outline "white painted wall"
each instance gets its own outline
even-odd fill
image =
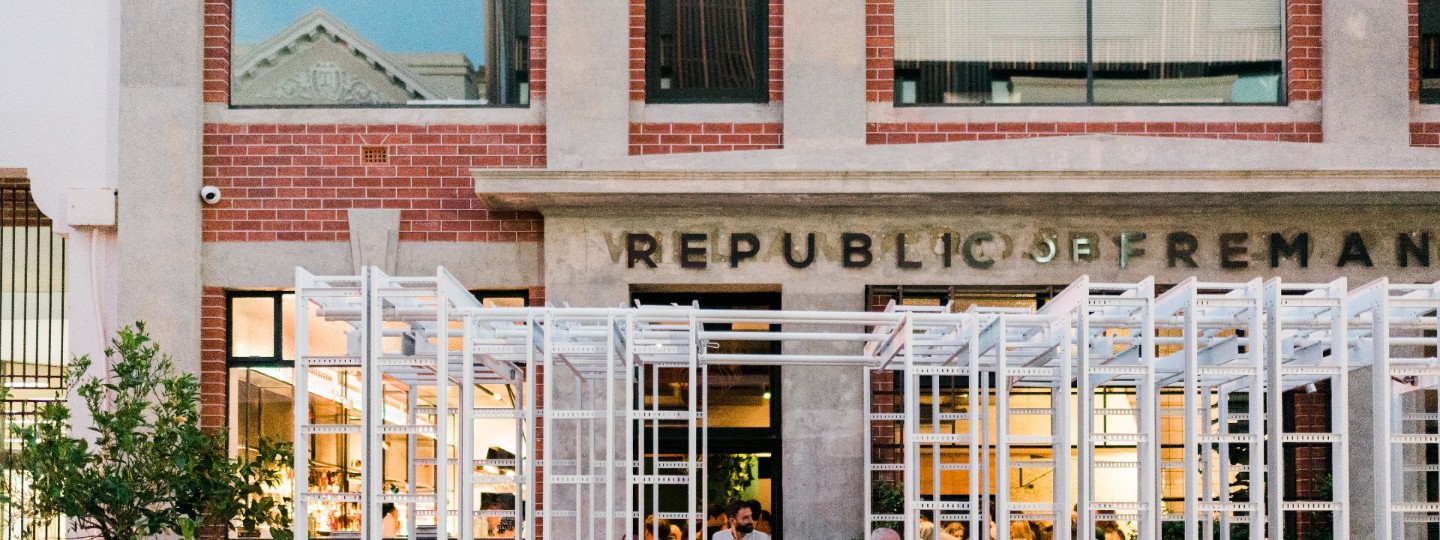
[[[119,2],[100,3],[84,0],[0,0],[0,164],[28,169],[37,203],[45,214],[56,221],[56,231],[67,232],[63,212],[64,195],[70,187],[118,186],[118,72],[120,59],[118,41]]]
[[[66,216],[66,198],[72,188],[118,187],[119,35],[120,2],[98,2],[83,0],[0,0],[0,165],[27,169],[36,203],[53,221],[56,232],[69,237],[67,316],[69,320],[71,352],[98,357],[115,319],[117,282],[114,227],[73,229]]]

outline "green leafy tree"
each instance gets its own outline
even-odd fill
[[[172,362],[145,333],[143,323],[121,329],[105,354],[111,361],[106,378],[85,377],[93,361],[87,356],[74,359],[67,369],[67,387],[83,401],[93,421],[88,438],[74,435],[69,404],[62,399],[44,405],[33,425],[11,425],[11,433],[22,441],[20,451],[4,456],[6,472],[0,498],[30,524],[46,523],[62,516],[70,518],[72,528],[105,540],[134,540],[157,534],[174,534],[194,539],[205,526],[235,527],[235,520],[289,527],[289,515],[261,497],[259,485],[278,483],[279,470],[290,459],[279,455],[289,447],[270,445],[249,461],[230,460],[226,454],[224,430],[202,429],[199,420],[200,385],[195,374],[174,374]],[[29,496],[20,501],[13,498],[18,483],[27,486]],[[34,529],[23,533],[33,538]]]

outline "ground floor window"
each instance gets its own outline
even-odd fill
[[[967,376],[918,376],[921,434],[962,435],[970,431],[970,422],[980,422],[986,455],[972,461],[967,444],[927,444],[919,454],[920,496],[927,501],[991,505],[998,482],[1007,482],[1011,500],[1020,505],[1056,500],[1056,490],[1069,489],[1072,502],[1078,488],[1073,478],[1063,484],[1055,479],[1055,459],[1077,460],[1078,447],[1070,447],[1068,455],[1057,456],[1055,446],[1044,442],[1054,435],[1049,418],[1059,406],[1057,399],[1068,399],[1071,412],[1077,409],[1077,391],[1062,397],[1049,390],[1010,388],[1006,405],[998,403],[994,373],[986,374],[978,395],[970,395]],[[877,373],[870,381],[871,440],[870,451],[871,514],[896,515],[903,513],[902,475],[905,443],[902,416],[906,382],[903,371]],[[1124,441],[1126,435],[1140,433],[1133,410],[1141,405],[1133,387],[1096,388],[1093,410],[1115,414],[1096,414],[1092,432],[1122,436],[1094,447],[1094,501],[1139,501],[1137,469],[1125,465],[1137,462],[1138,444]],[[1062,286],[895,286],[867,286],[867,308],[876,311],[900,308],[959,312],[979,308],[1032,312],[1042,307],[1061,290]],[[1169,387],[1158,394],[1161,513],[1178,516],[1184,512],[1184,392]],[[1330,443],[1286,442],[1282,457],[1288,465],[1282,489],[1285,500],[1334,500],[1333,453]],[[1283,393],[1278,417],[1286,433],[1331,433],[1332,396],[1329,380]],[[1229,471],[1210,488],[1232,503],[1251,502],[1252,457],[1247,443],[1214,443],[1202,460],[1208,466]],[[1204,398],[1212,422],[1228,424],[1228,433],[1242,433],[1250,431],[1248,395],[1239,392]],[[1335,526],[1329,511],[1285,512],[1285,531],[1294,538],[1328,538]],[[981,538],[966,531],[970,525],[958,511],[922,511],[921,535],[937,527],[958,538]],[[1096,521],[1096,538],[1138,538],[1140,524],[1136,520],[1102,518]],[[1052,519],[1011,519],[1011,538],[1051,538],[1055,524]],[[1017,442],[1005,445],[1009,474],[1000,471],[995,410],[1003,405],[1011,411],[1005,437]],[[1167,521],[1160,526],[1161,539],[1183,538],[1183,522]],[[1229,523],[1232,538],[1250,536],[1245,523]],[[1178,353],[1180,345],[1157,343],[1156,356]],[[983,462],[981,471],[954,469],[949,463]],[[1179,329],[1156,329],[1158,337],[1180,337]],[[881,520],[867,525],[903,528],[905,523]],[[1244,337],[1244,331],[1223,331],[1216,336]],[[1425,455],[1427,465],[1440,461],[1432,450]],[[979,419],[967,414],[979,409],[989,412]],[[1113,332],[1113,338],[1127,338],[1126,332]],[[1427,524],[1432,539],[1439,529]],[[1434,482],[1426,485],[1433,500]],[[1436,399],[1428,391],[1422,399]]]
[[[295,415],[295,309],[293,293],[282,291],[232,291],[227,294],[228,419],[232,455],[244,456],[258,448],[262,440],[293,442]],[[342,494],[359,492],[359,464],[363,458],[362,435],[349,433],[317,433],[310,436],[308,492]],[[311,367],[309,372],[308,423],[330,425],[359,424],[364,398],[359,368]],[[397,493],[413,487],[416,492],[434,492],[434,465],[408,468],[410,453],[422,459],[435,460],[434,436],[386,434],[383,443],[385,489]],[[358,502],[311,502],[309,519],[295,524],[307,528],[311,537],[342,537],[360,532],[361,518]],[[435,393],[421,393],[412,404],[405,399],[401,381],[386,381],[384,413],[385,423],[401,425],[417,423],[407,418],[415,410],[435,409]],[[515,420],[492,419],[492,430],[477,430],[478,446],[488,449],[484,458],[499,463],[514,459],[513,439],[501,436],[487,442],[486,433],[513,433]],[[391,538],[408,536],[412,520],[419,531],[435,523],[433,513],[399,507],[383,528]],[[308,353],[319,356],[345,356],[358,346],[336,337],[344,332],[312,332]],[[516,397],[505,385],[478,385],[477,400],[487,407],[513,407]],[[521,307],[527,304],[527,290],[472,292],[486,305]],[[514,535],[514,525],[501,519],[476,519],[476,538],[501,538]],[[486,509],[514,510],[513,485],[496,484],[494,493],[482,493],[482,503]],[[292,496],[296,479],[291,475],[273,491],[277,498]],[[310,329],[346,323],[323,320],[312,312]],[[500,467],[484,465],[477,474],[504,474]]]

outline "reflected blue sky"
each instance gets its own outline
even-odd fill
[[[462,52],[477,66],[484,63],[484,33],[482,0],[235,0],[233,15],[234,38],[237,43],[248,44],[258,43],[274,35],[302,15],[317,7],[323,8],[369,40],[387,51],[398,52]]]

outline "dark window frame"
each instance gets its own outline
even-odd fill
[[[769,103],[769,0],[749,0],[748,23],[757,30],[750,36],[748,45],[752,56],[752,60],[758,71],[755,82],[751,87],[730,89],[699,88],[693,89],[661,89],[662,69],[662,55],[666,54],[665,36],[672,35],[675,25],[674,0],[646,0],[645,49],[645,103]]]
[[[282,298],[294,294],[294,290],[226,290],[225,295],[225,354],[227,370],[233,368],[275,367],[286,368],[294,368],[294,360],[284,358],[283,341],[284,317]],[[234,328],[235,322],[233,304],[236,298],[269,298],[273,300],[274,356],[238,357],[234,355]],[[529,289],[473,289],[469,291],[478,301],[487,298],[521,298],[526,306],[530,306]]]

